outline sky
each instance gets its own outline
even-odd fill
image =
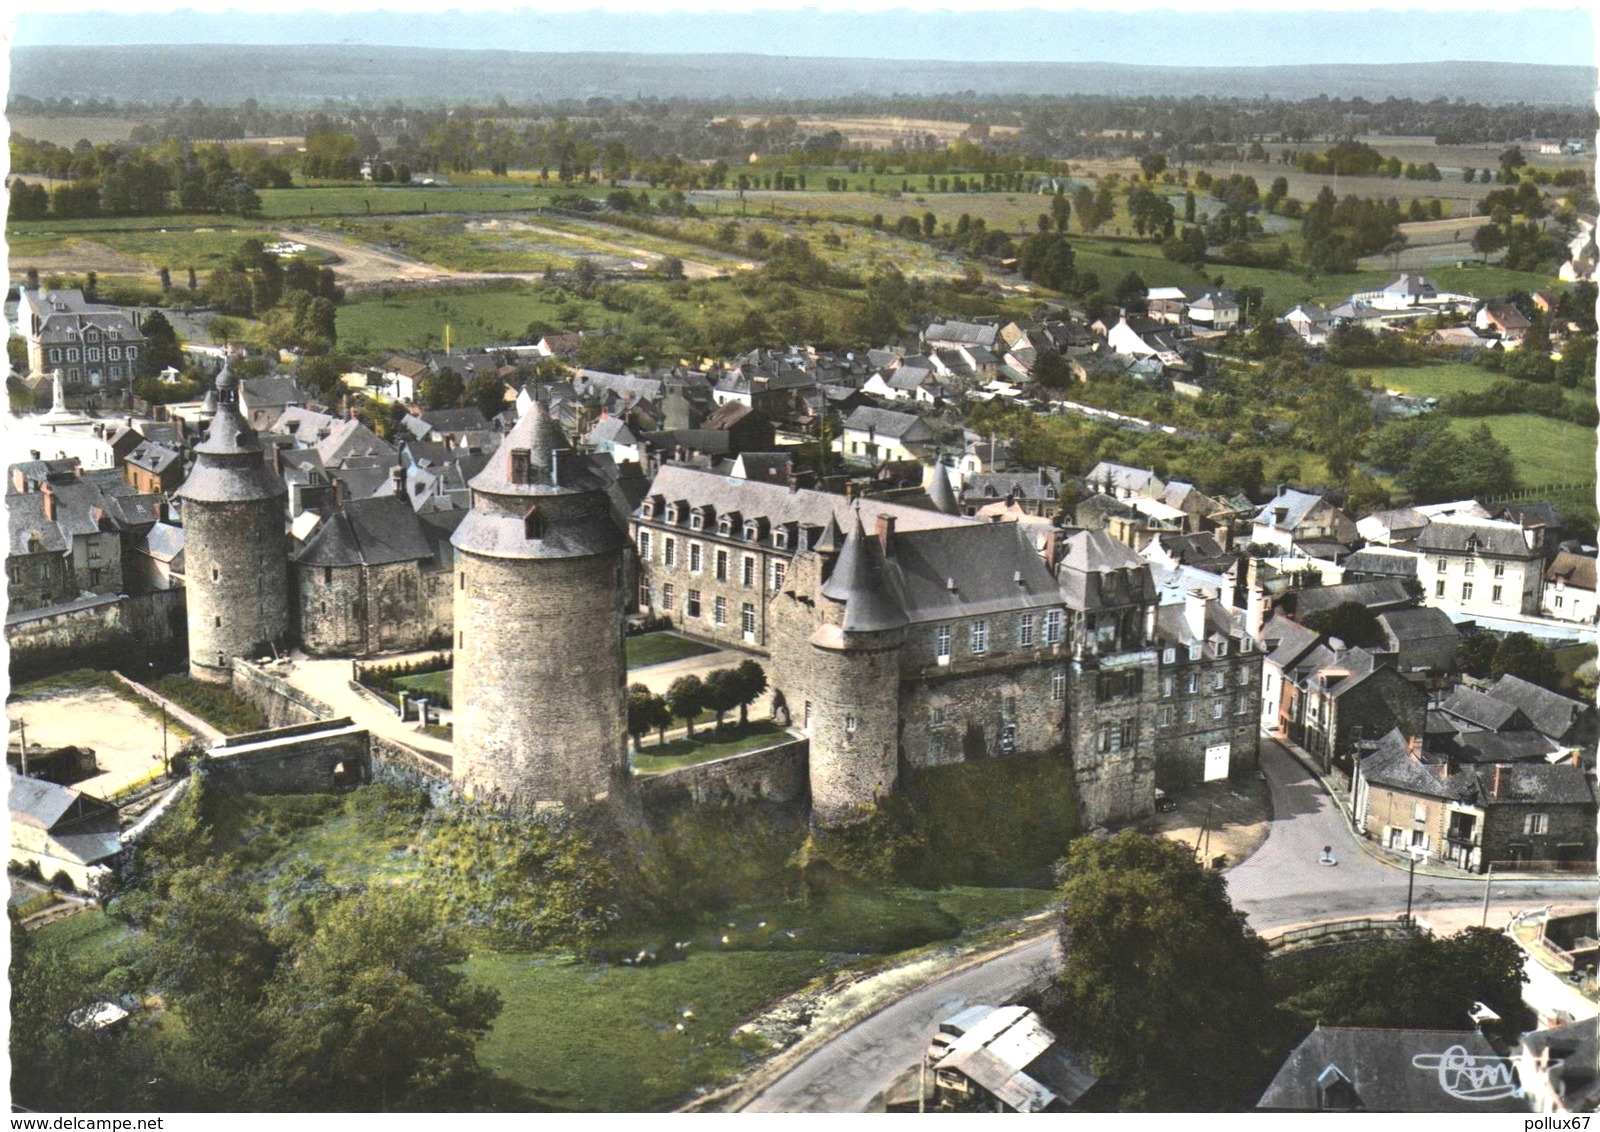
[[[245,0],[233,7],[139,12],[139,0],[118,0],[119,11],[103,0],[59,0],[44,11],[37,4],[15,18],[13,45],[174,44],[351,44],[544,51],[741,52],[776,55],[895,58],[1129,63],[1177,66],[1263,66],[1277,64],[1386,63],[1465,60],[1594,65],[1595,33],[1592,12],[1584,6],[1491,9],[1492,0],[1428,0],[1404,10],[1280,0],[1269,7],[1203,11],[1166,0],[1122,0],[1115,9],[1017,8],[1014,0],[966,0],[957,10],[908,7],[882,0],[818,7],[728,11],[639,0],[620,8],[576,10],[570,5],[494,10],[481,0],[448,11],[426,0],[390,0],[384,10],[275,10],[271,0]]]

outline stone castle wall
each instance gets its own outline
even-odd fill
[[[808,741],[796,739],[778,746],[651,775],[635,776],[631,782],[645,804],[667,804],[676,799],[685,799],[696,804],[717,804],[729,801],[765,801],[783,803],[801,802],[808,796]]]
[[[1150,692],[1156,677],[1156,654],[1149,650],[1102,658],[1099,665],[1075,663],[1067,681],[1068,745],[1085,826],[1119,824],[1153,813],[1156,772],[1156,699]],[[1101,698],[1101,674],[1138,675],[1141,692]]]
[[[450,573],[425,572],[413,561],[374,566],[326,567],[296,564],[292,569],[301,642],[306,651],[316,655],[362,656],[427,648],[451,634],[453,609]]]
[[[263,713],[271,728],[316,722],[333,718],[335,714],[330,706],[310,696],[257,666],[237,659],[231,667],[231,685],[234,692],[256,705]]]
[[[7,622],[6,637],[11,651],[10,670],[14,681],[80,667],[103,667],[109,663],[124,664],[136,670],[151,662],[161,669],[184,659],[187,628],[185,590],[179,588],[130,596],[109,597],[86,608],[57,612],[36,609]]]

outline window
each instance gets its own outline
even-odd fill
[[[218,616],[214,616],[214,627],[221,627],[221,619],[220,615],[216,615]]]
[[[1528,835],[1544,835],[1548,833],[1548,815],[1541,813],[1531,813],[1525,816],[1524,833]]]
[[[1062,633],[1062,614],[1058,609],[1045,612],[1043,626],[1043,642],[1048,645],[1056,644],[1061,641]]]
[[[687,599],[686,616],[699,619],[702,615],[701,592],[697,589],[690,589],[687,593]]]
[[[755,557],[750,555],[744,555],[742,561],[741,582],[744,587],[751,588],[756,584],[756,577],[757,561]]]
[[[61,362],[61,350],[52,348],[49,352],[49,360],[52,362]],[[76,352],[73,351],[71,360],[76,360]]]
[[[947,663],[951,654],[952,630],[949,625],[942,625],[936,628],[936,656],[940,663]]]
[[[731,517],[725,515],[718,518],[717,529],[718,534],[726,537],[731,536],[732,530],[732,522]]]
[[[675,586],[671,583],[665,583],[662,587],[662,608],[670,612],[674,608],[675,598]]]
[[[1199,675],[1195,672],[1189,672],[1186,678],[1186,692],[1193,694],[1198,692],[1199,688]]]
[[[753,604],[746,602],[741,605],[741,631],[745,636],[753,639],[756,632],[756,612]]]
[[[845,731],[847,736],[853,736],[856,730],[856,719],[854,715],[847,714],[845,718]]]
[[[1200,659],[1202,654],[1202,645],[1199,641],[1188,646],[1188,659],[1192,661]]]
[[[333,580],[331,566],[323,566],[323,581],[324,585],[331,585]]]
[[[1236,705],[1235,710],[1236,714],[1243,715],[1248,713],[1248,698],[1245,694],[1241,693],[1236,698]]]
[[[935,705],[930,707],[930,726],[936,727],[943,726],[946,720],[944,705]]]
[[[457,647],[464,647],[464,631],[458,631],[458,638]],[[219,664],[221,660],[221,654],[219,654]]]
[[[945,738],[942,732],[935,732],[929,735],[929,742],[928,749],[930,758],[938,758],[944,756],[945,744]]]
[[[1002,726],[999,739],[999,748],[1002,754],[1009,754],[1015,752],[1017,726],[1013,723],[1007,723]]]
[[[673,568],[676,564],[676,540],[670,536],[664,537],[663,554],[663,561],[665,566]]]
[[[639,587],[638,598],[638,603],[641,608],[651,608],[653,604],[651,598],[652,598],[651,589],[648,583],[641,582]]]
[[[1240,686],[1244,686],[1248,684],[1250,680],[1250,673],[1248,669],[1240,666],[1236,671],[1236,681]]]
[[[1212,703],[1212,719],[1219,720],[1223,718],[1225,709],[1224,703],[1220,698]]]
[[[986,619],[972,622],[969,631],[970,652],[974,655],[981,655],[987,652],[988,623]]]
[[[458,574],[459,589],[465,591],[466,587],[465,582],[466,582],[466,578],[464,570]]]
[[[1446,592],[1446,581],[1443,579],[1439,579],[1436,584],[1436,597],[1444,597]]]
[[[721,549],[716,549],[714,559],[714,572],[716,581],[723,583],[728,581],[728,552]]]
[[[1492,588],[1492,602],[1497,604],[1502,603],[1503,586],[1495,584]]]
[[[1098,748],[1101,753],[1108,753],[1113,750],[1112,743],[1112,727],[1108,724],[1102,724],[1099,729],[1098,744]],[[1117,738],[1120,739],[1120,733]]]
[[[107,355],[109,361],[121,361],[121,352],[120,348],[116,346],[108,347]]]
[[[691,512],[690,519],[690,527],[692,530],[699,531],[704,529],[705,517],[703,510],[696,508]]]
[[[703,569],[703,548],[700,543],[692,542],[689,546],[689,569],[692,574],[700,574]]]
[[[1413,817],[1415,822],[1425,822],[1427,819],[1427,805],[1423,802],[1419,801],[1414,804],[1414,813]]]
[[[1252,636],[1246,635],[1240,639],[1240,652],[1245,653],[1253,651],[1254,644]]]
[[[1174,692],[1175,678],[1171,675],[1166,675],[1162,677],[1161,694],[1164,697],[1171,697]]]
[[[1470,600],[1472,597],[1473,587],[1472,583],[1463,583],[1461,591],[1461,597],[1463,601]]]
[[[1436,558],[1436,572],[1443,573],[1447,572],[1448,563],[1448,559],[1443,557]]]
[[[1176,661],[1176,650],[1173,648],[1166,648],[1163,652],[1163,663],[1168,664],[1174,664]]]
[[[1212,673],[1212,689],[1219,692],[1224,686],[1225,674],[1222,670],[1217,670]]]
[[[220,572],[217,566],[213,566],[211,572],[212,581],[218,581]]]
[[[1167,705],[1160,708],[1159,722],[1162,727],[1171,726],[1174,722],[1175,716],[1175,712],[1172,706]]]
[[[638,552],[641,560],[647,562],[651,560],[651,531],[642,528],[638,533]]]
[[[1135,746],[1136,728],[1136,723],[1134,719],[1130,718],[1122,721],[1120,727],[1120,740],[1123,748],[1131,749]]]
[[[715,625],[719,627],[726,625],[727,621],[727,599],[722,596],[718,596],[714,599],[713,608],[713,620]]]
[[[786,563],[780,560],[773,560],[770,564],[770,583],[771,589],[776,590],[780,589],[784,583],[786,574]]]
[[[1193,702],[1189,702],[1184,705],[1183,712],[1184,723],[1191,723],[1195,722],[1195,708]]]
[[[130,361],[137,359],[137,347],[133,346],[126,347],[126,358]]]
[[[753,520],[745,522],[744,527],[743,534],[745,541],[758,541],[760,533],[760,524]]]
[[[85,360],[88,362],[97,362],[101,360],[101,350],[97,348],[85,349]]]
[[[787,531],[781,528],[773,529],[772,536],[772,541],[775,548],[782,549],[786,549],[788,542]]]
[[[1463,571],[1464,575],[1470,577],[1474,575],[1475,571],[1475,560],[1471,559],[1467,559],[1464,563]]]
[[[1031,647],[1035,641],[1035,615],[1031,613],[1026,613],[1020,616],[1018,627],[1018,647]]]
[[[1563,597],[1558,595],[1554,600],[1554,608],[1559,609],[1563,608],[1564,601]]]
[[[1051,689],[1050,693],[1052,701],[1061,702],[1065,699],[1066,675],[1062,672],[1052,673],[1051,682]]]
[[[1505,575],[1505,564],[1500,562],[1493,563],[1493,576],[1496,578],[1503,578]]]

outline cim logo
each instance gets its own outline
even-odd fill
[[[1512,1064],[1509,1059],[1493,1056],[1475,1056],[1458,1044],[1439,1054],[1416,1054],[1411,1061],[1415,1068],[1436,1072],[1441,1089],[1452,1097],[1469,1102],[1486,1102],[1523,1096],[1523,1091],[1515,1076]]]

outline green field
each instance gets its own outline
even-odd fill
[[[554,195],[602,195],[609,190],[595,186],[535,185],[531,183],[511,182],[492,185],[472,186],[402,187],[371,185],[260,190],[263,216],[270,219],[392,215],[514,211],[545,207]]]
[[[771,746],[789,739],[787,729],[767,721],[756,720],[742,727],[735,723],[720,733],[707,730],[698,731],[695,741],[683,738],[670,741],[663,746],[646,745],[641,752],[631,755],[631,763],[636,772],[642,774],[658,773]]]
[[[359,354],[368,351],[441,348],[448,324],[452,347],[465,347],[520,340],[531,325],[545,331],[575,327],[593,327],[608,320],[600,303],[565,297],[551,288],[533,283],[392,292],[365,292],[348,297],[337,311],[340,346]]]
[[[1454,419],[1451,426],[1460,432],[1467,432],[1485,423],[1496,438],[1510,448],[1520,482],[1524,487],[1535,487],[1547,484],[1592,481],[1595,475],[1596,436],[1594,431],[1577,425],[1532,414],[1519,413],[1499,416]]]
[[[669,632],[659,631],[627,637],[625,644],[627,665],[629,670],[715,652],[717,648]]]
[[[410,691],[431,696],[443,695],[448,698],[452,689],[452,670],[446,669],[441,671],[394,678],[395,683]]]
[[[1365,377],[1374,388],[1392,390],[1417,396],[1442,398],[1450,394],[1459,392],[1476,393],[1484,391],[1497,380],[1507,380],[1504,374],[1498,374],[1471,364],[1438,362],[1417,366],[1354,369],[1351,374],[1359,380]]]

